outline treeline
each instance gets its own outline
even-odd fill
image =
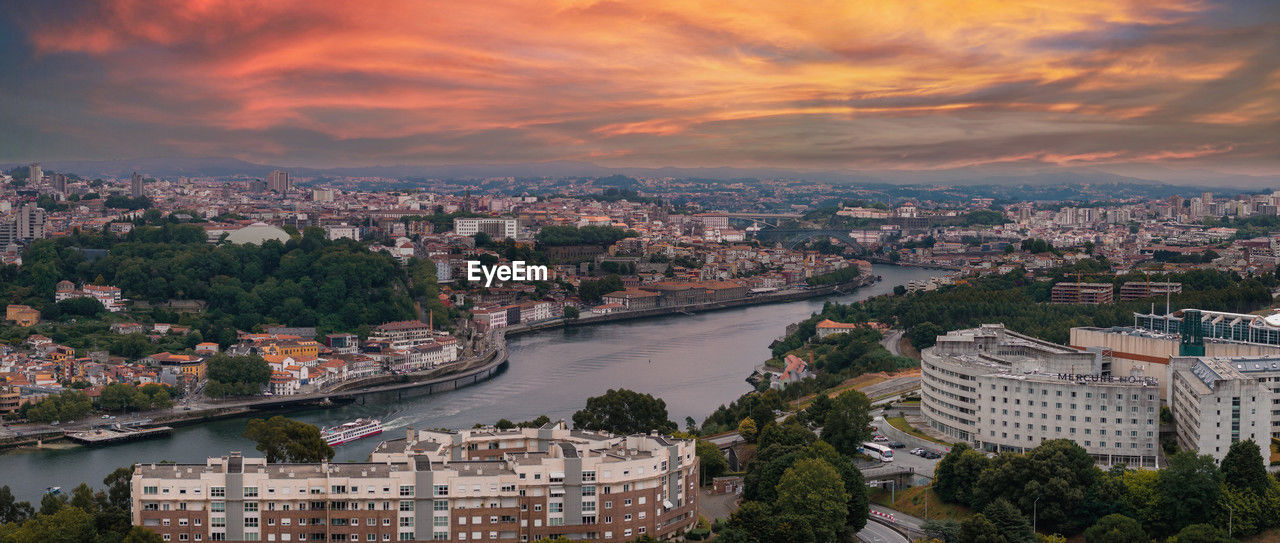
[[[610,226],[585,226],[580,228],[572,226],[545,226],[537,233],[536,240],[539,246],[594,245],[608,246],[624,238],[638,236],[637,232]]]
[[[58,394],[52,395],[34,403],[28,403],[19,408],[19,416],[33,422],[49,422],[78,419],[88,415],[93,410],[93,401],[87,394],[78,390],[67,390]]]
[[[234,342],[236,329],[250,330],[263,323],[318,327],[322,333],[355,330],[358,326],[415,318],[412,300],[406,293],[406,273],[387,253],[372,252],[353,240],[327,240],[322,229],[312,227],[286,243],[270,240],[260,245],[211,245],[198,225],[139,226],[122,238],[107,234],[81,234],[36,242],[25,252],[23,267],[9,266],[0,271],[0,299],[13,303],[24,303],[57,314],[53,302],[54,287],[60,280],[118,286],[126,298],[159,302],[175,299],[195,299],[207,302],[207,310],[200,315],[182,315],[179,323],[198,328],[204,339],[226,345]],[[80,247],[109,249],[107,256],[93,260],[86,258]]]
[[[817,286],[842,283],[852,281],[860,276],[860,267],[852,265],[851,266],[827,273],[809,278],[806,282],[812,286]]]
[[[621,290],[625,287],[619,275],[613,274],[597,280],[582,280],[578,287],[578,295],[585,303],[598,303],[602,300],[602,296],[609,293]]]
[[[1143,541],[1174,536],[1215,534],[1214,527],[1233,526],[1231,536],[1248,536],[1280,525],[1274,512],[1280,509],[1280,485],[1267,471],[1258,445],[1251,440],[1234,443],[1219,466],[1211,456],[1185,452],[1172,455],[1161,470],[1133,470],[1119,464],[1103,472],[1088,453],[1069,440],[1051,440],[1023,454],[1005,452],[993,458],[960,444],[952,449],[936,466],[933,489],[943,501],[967,506],[982,513],[960,524],[954,521],[932,521],[925,526],[931,536],[948,543],[966,540],[962,533],[982,533],[990,523],[1012,543],[1035,541],[1029,530],[1018,530],[1011,538],[1009,526],[1025,525],[1033,516],[1038,529],[1044,533],[1058,532],[1069,535],[1084,532],[1085,541]],[[992,511],[1002,519],[1000,523],[991,522]],[[1222,532],[1209,541],[1224,541]]]
[[[875,320],[909,332],[918,326],[944,331],[974,327],[984,323],[1002,323],[1010,329],[1052,342],[1066,343],[1071,327],[1086,326],[1104,327],[1132,325],[1134,312],[1150,311],[1150,299],[1100,305],[1048,304],[1053,283],[1070,279],[1062,273],[1055,274],[1050,281],[1028,280],[1020,268],[1008,274],[966,279],[967,284],[947,286],[934,291],[877,297],[849,304],[825,303],[822,312],[801,322],[797,332],[774,347],[775,355],[797,348],[816,333],[815,323],[826,318],[842,322],[863,322]],[[1210,270],[1193,270],[1187,272],[1152,276],[1151,281],[1174,281],[1183,283],[1183,292],[1171,296],[1173,308],[1194,308],[1247,313],[1271,303],[1271,291],[1277,284],[1275,274],[1243,277],[1233,273]],[[911,334],[917,349],[932,345],[932,338]],[[1113,278],[1115,285],[1128,281],[1146,281],[1145,275],[1130,275]]]
[[[269,364],[261,357],[254,355],[233,356],[217,354],[206,361],[208,382],[204,392],[211,397],[242,396],[259,394],[270,379],[272,373]]]
[[[99,543],[161,543],[161,536],[145,528],[131,525],[131,479],[134,467],[123,467],[115,470],[104,479],[106,490],[95,490],[83,482],[67,494],[44,494],[37,510],[29,502],[16,500],[8,486],[0,486],[0,543],[20,543],[49,541]]]

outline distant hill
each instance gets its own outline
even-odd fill
[[[703,168],[664,167],[650,168],[626,167],[612,168],[585,162],[563,161],[507,164],[409,165],[312,168],[258,164],[237,159],[216,157],[174,158],[156,157],[99,161],[55,161],[42,163],[46,170],[74,173],[86,177],[125,177],[136,171],[150,176],[167,177],[191,176],[208,177],[263,177],[275,169],[284,169],[299,177],[316,176],[330,177],[353,176],[456,179],[502,177],[604,177],[612,175],[730,180],[754,178],[804,180],[817,182],[847,184],[936,185],[1000,185],[1059,186],[1069,184],[1091,185],[1116,183],[1157,185],[1164,184],[1218,188],[1256,188],[1280,186],[1280,176],[1248,176],[1201,170],[1174,170],[1152,166],[1139,168],[1116,166],[1122,173],[1095,168],[1028,167],[986,168],[963,168],[939,170],[805,170],[774,168],[707,167]]]

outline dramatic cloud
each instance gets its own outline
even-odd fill
[[[834,169],[933,169],[969,166],[1155,164],[1276,174],[1280,155],[1280,9],[1271,1],[1214,3],[1200,0],[824,2],[650,0],[642,2],[576,0],[449,2],[419,0],[187,1],[108,0],[99,2],[38,2],[6,6],[0,14],[0,67],[0,160],[61,159],[153,156],[224,156],[295,165],[419,164],[580,160],[619,166],[754,166]]]

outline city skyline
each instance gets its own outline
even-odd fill
[[[1276,86],[1279,11],[1267,3],[1172,2],[1157,8],[1141,2],[1073,3],[1071,7],[955,2],[855,6],[812,4],[803,10],[769,4],[720,6],[562,2],[549,7],[502,3],[466,6],[395,2],[360,5],[276,2],[254,7],[216,2],[163,6],[121,1],[9,6],[0,17],[0,60],[13,76],[0,83],[1,162],[64,161],[157,157],[226,157],[285,167],[545,163],[565,160],[611,167],[749,168],[806,171],[1051,171],[1083,168],[1156,179],[1187,171],[1275,178],[1280,101]]]

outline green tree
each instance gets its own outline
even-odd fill
[[[254,418],[249,421],[243,436],[254,441],[257,449],[265,454],[268,462],[314,463],[332,459],[336,451],[324,441],[320,430],[316,426],[276,415],[267,420]]]
[[[669,419],[665,401],[647,394],[643,394],[626,389],[610,389],[603,395],[589,398],[584,409],[577,411],[572,418],[575,428],[604,431],[619,435],[626,435],[638,433],[648,433],[655,430],[665,434],[669,434],[678,430],[678,426]]]
[[[840,474],[827,462],[817,458],[799,460],[784,473],[777,487],[777,499],[775,506],[779,513],[794,515],[808,519],[813,530],[820,541],[831,541],[841,532],[848,514],[848,494]]]
[[[967,505],[972,507],[976,505],[974,489],[983,470],[987,468],[991,462],[985,455],[962,443],[954,446],[938,463],[935,469],[934,490],[942,501]]]
[[[1228,536],[1225,531],[1208,524],[1192,524],[1182,529],[1176,536],[1176,543],[1234,543],[1236,540]]]
[[[1073,532],[1081,528],[1080,524],[1089,522],[1076,514],[1084,502],[1086,492],[1092,487],[1099,472],[1092,457],[1078,445],[1068,439],[1049,440],[1025,454],[1004,453],[993,459],[990,466],[982,471],[975,487],[974,504],[984,506],[998,497],[1005,497],[1027,515],[1036,508],[1038,527],[1047,530]],[[1032,503],[1040,497],[1038,504]]]
[[[34,510],[29,502],[21,501],[17,501],[8,485],[0,486],[0,524],[4,524],[21,522],[29,518],[34,514]]]
[[[564,308],[564,318],[571,320],[575,320],[579,318],[580,314],[579,310],[573,306],[566,305]]]
[[[913,347],[919,350],[935,345],[937,336],[942,335],[945,331],[939,326],[931,322],[923,322],[912,327],[908,332],[907,336]]]
[[[42,513],[13,528],[8,524],[0,534],[0,538],[15,543],[78,543],[96,541],[96,532],[93,515],[76,507],[62,506],[52,513]]]
[[[870,414],[870,401],[861,391],[849,390],[836,397],[824,420],[821,436],[822,440],[832,445],[838,451],[846,455],[855,455],[859,446],[871,437],[870,426],[872,418]]]
[[[1224,482],[1233,488],[1242,489],[1248,489],[1258,492],[1263,492],[1273,484],[1274,480],[1268,473],[1262,457],[1260,448],[1256,442],[1251,439],[1232,443],[1220,466]]]
[[[1169,458],[1168,463],[1160,472],[1156,486],[1157,494],[1155,516],[1152,526],[1155,535],[1172,535],[1188,525],[1208,522],[1214,517],[1221,494],[1222,477],[1213,458],[1208,455],[1198,455],[1193,452],[1181,452]]]
[[[1146,543],[1150,541],[1150,537],[1146,535],[1140,523],[1132,518],[1121,514],[1111,514],[1100,519],[1097,524],[1087,529],[1084,533],[1085,543]]]
[[[139,526],[134,526],[130,528],[122,542],[123,543],[163,543],[163,538],[158,534],[146,528]]]
[[[961,523],[959,537],[958,539],[960,543],[1006,543],[1006,539],[1001,535],[998,528],[986,518],[983,514],[979,513]]]
[[[721,475],[727,471],[729,466],[727,460],[724,455],[714,443],[702,440],[697,440],[696,445],[696,453],[699,459],[700,472],[702,485],[710,484],[712,479]]]
[[[209,383],[206,387],[206,393],[214,397],[258,394],[271,377],[271,367],[262,357],[254,355],[234,356],[218,354],[209,358],[206,362]]]
[[[1009,543],[1034,543],[1036,539],[1030,521],[1012,504],[1003,498],[997,498],[985,507],[981,513],[999,530]]]
[[[738,425],[737,430],[740,436],[748,443],[755,443],[758,436],[758,430],[755,421],[750,417],[745,417]]]

